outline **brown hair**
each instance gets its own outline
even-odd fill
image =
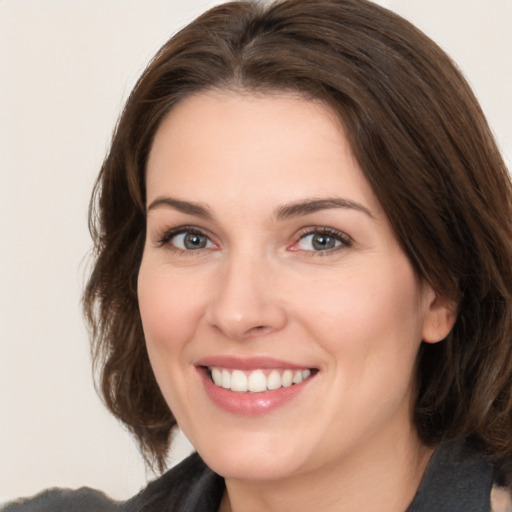
[[[265,6],[257,2],[233,2],[213,8],[188,25],[162,47],[138,81],[119,120],[110,149],[100,173],[91,203],[90,224],[97,257],[84,297],[84,309],[92,331],[94,362],[101,371],[100,388],[107,406],[135,435],[147,462],[156,462],[162,470],[172,430],[176,423],[157,386],[148,359],[138,307],[136,284],[145,236],[145,166],[154,135],[165,115],[182,99],[199,91],[215,88],[264,92],[289,91],[325,102],[340,117],[357,160],[381,204],[398,239],[420,277],[430,283],[441,297],[458,304],[458,317],[450,335],[439,344],[422,344],[418,358],[415,424],[424,442],[435,443],[445,437],[474,437],[495,460],[512,458],[512,275],[511,186],[506,169],[478,103],[468,85],[447,55],[431,40],[405,20],[387,10],[364,0],[286,0]]]

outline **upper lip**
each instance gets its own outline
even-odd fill
[[[215,356],[200,358],[195,364],[196,366],[211,367],[230,369],[251,370],[262,369],[289,369],[296,370],[314,368],[307,364],[300,364],[275,358],[262,356],[252,357],[240,357],[228,355],[223,356]]]

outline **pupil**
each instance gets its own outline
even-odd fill
[[[184,244],[187,249],[197,249],[204,248],[207,242],[206,237],[203,235],[192,233],[190,233],[185,236],[184,240]]]
[[[332,237],[324,235],[315,235],[313,238],[312,243],[314,248],[318,250],[324,250],[334,248],[335,244],[335,240]]]

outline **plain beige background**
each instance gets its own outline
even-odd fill
[[[146,473],[133,443],[121,426],[105,412],[92,387],[87,338],[80,311],[80,295],[86,273],[88,248],[87,209],[90,191],[123,101],[150,57],[169,36],[215,1],[195,0],[0,0],[0,171],[1,175],[0,256],[0,310],[1,334],[0,385],[0,502],[51,486],[77,487],[85,485],[101,489],[116,498],[125,498],[137,492],[152,475]],[[379,2],[411,20],[445,48],[460,65],[474,87],[510,165],[512,158],[512,0],[383,0]],[[179,437],[171,462],[179,459],[191,449],[185,440]]]

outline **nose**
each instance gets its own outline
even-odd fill
[[[241,257],[231,259],[218,274],[216,281],[216,288],[213,292],[207,308],[206,316],[210,325],[221,332],[230,339],[241,341],[254,336],[261,336],[281,330],[287,322],[287,314],[279,289],[278,269],[272,268],[272,264],[263,258],[245,258]]]

